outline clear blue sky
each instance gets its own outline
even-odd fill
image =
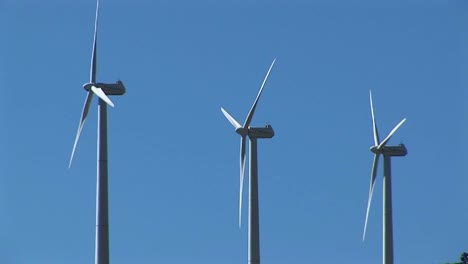
[[[277,133],[273,139],[259,141],[261,263],[381,263],[382,253],[382,171],[380,167],[366,240],[361,241],[367,200],[372,157],[369,147],[373,144],[368,92],[372,89],[379,130],[382,138],[404,117],[408,118],[389,144],[405,143],[409,152],[407,158],[393,158],[395,263],[437,264],[457,260],[461,251],[468,251],[468,207],[467,126],[468,48],[468,5],[466,1],[270,1],[160,1],[102,0],[98,49],[98,81],[111,82],[122,78],[127,88],[127,95],[111,98],[117,107],[109,110],[109,142],[111,261],[115,264],[140,263],[245,263],[247,258],[247,207],[244,203],[243,226],[238,229],[238,174],[239,138],[220,111],[221,105],[240,121],[244,120],[271,61],[278,58],[258,106],[252,125],[271,124]],[[95,1],[49,0],[1,0],[0,5],[0,119],[2,125],[0,129],[0,262],[16,264],[94,263],[97,102],[95,98],[71,170],[68,163],[85,96],[82,85],[89,80]]]

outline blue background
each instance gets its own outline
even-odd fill
[[[98,82],[113,82],[121,78],[128,89],[124,96],[111,98],[117,107],[109,110],[110,235],[112,263],[245,263],[247,258],[247,206],[245,202],[242,229],[238,228],[239,138],[220,110],[221,105],[243,123],[271,61],[277,59],[251,124],[255,126],[272,125],[276,133],[273,139],[259,141],[261,263],[380,263],[382,256],[382,165],[379,170],[365,243],[362,238],[372,159],[369,148],[373,143],[368,90],[373,92],[376,117],[382,139],[403,117],[409,118],[388,144],[394,145],[404,142],[410,154],[392,161],[395,263],[443,263],[457,260],[461,252],[468,250],[468,219],[466,135],[468,131],[466,88],[468,84],[468,5],[466,1],[245,1],[185,1],[101,0],[98,52]],[[79,143],[72,169],[67,168],[85,96],[82,84],[88,82],[95,12],[95,1],[47,0],[1,0],[0,5],[0,119],[2,125],[0,129],[0,263],[92,263],[94,259],[97,103],[95,99]]]

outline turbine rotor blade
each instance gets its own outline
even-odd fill
[[[98,96],[101,99],[109,105],[113,107],[114,107],[114,105],[107,95],[105,94],[101,88],[95,87],[94,84],[91,88],[92,92]]]
[[[95,19],[95,27],[94,34],[93,49],[91,63],[90,78],[90,82],[92,83],[96,83],[96,73],[97,61],[96,63],[97,55],[97,34],[98,24],[99,4],[99,0],[97,0],[96,12]]]
[[[405,118],[399,122],[392,130],[386,138],[378,145],[378,149],[379,149],[383,148],[393,135],[406,120],[406,118]]]
[[[365,223],[364,227],[363,236],[363,242],[365,239],[366,232],[368,220],[370,209],[372,198],[374,188],[377,172],[378,163],[379,159],[379,154],[375,154],[374,159],[371,175],[370,186],[369,192],[368,203],[366,213]]]
[[[374,112],[373,105],[372,94],[370,90],[370,102],[372,118],[373,126],[374,144],[376,146],[380,145],[379,144],[379,137],[376,122]]]
[[[244,128],[248,128],[253,117],[257,104],[263,90],[265,84],[268,78],[272,68],[276,60],[276,58],[275,58],[270,66],[270,67],[264,79],[260,89],[256,98],[248,114],[244,124]]]
[[[77,133],[72,151],[71,157],[69,163],[69,167],[70,169],[73,159],[74,155],[77,145],[81,132],[84,126],[85,121],[88,114],[91,102],[92,102],[93,94],[91,91],[89,91],[86,98],[85,103],[83,108],[80,122],[79,127]]]
[[[221,107],[221,111],[222,111],[224,115],[228,120],[236,129],[241,127],[241,126],[228,112]]]
[[[241,227],[241,223],[242,207],[242,196],[243,192],[244,174],[245,164],[246,136],[242,136],[241,138],[240,153],[240,182],[239,201],[239,228]]]

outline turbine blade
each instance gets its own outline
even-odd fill
[[[248,114],[244,124],[244,128],[248,128],[253,117],[257,104],[263,90],[265,84],[268,78],[272,68],[276,60],[276,58],[275,58],[272,63],[264,79],[260,89],[256,98]]]
[[[369,192],[368,203],[366,213],[365,223],[364,227],[363,236],[363,242],[365,239],[366,232],[368,220],[370,209],[372,198],[374,188],[377,172],[378,162],[379,158],[379,154],[375,154],[374,159],[371,175],[370,187]]]
[[[240,183],[239,202],[239,229],[241,226],[242,204],[243,185],[244,181],[245,158],[246,142],[246,136],[242,136],[241,138],[240,155]]]
[[[236,129],[241,127],[241,126],[228,112],[221,107],[221,111],[222,111],[224,115],[228,120]]]
[[[83,108],[80,122],[79,127],[77,133],[72,151],[71,156],[69,163],[69,169],[71,166],[72,162],[77,145],[81,132],[84,126],[85,121],[88,114],[91,102],[92,102],[93,94],[91,91],[89,91],[86,98],[85,103]]]
[[[98,24],[99,4],[99,0],[97,0],[96,10],[95,21],[94,39],[93,43],[93,47],[91,63],[90,78],[90,82],[92,83],[96,83],[96,73],[97,61],[96,63],[97,55],[97,34]]]
[[[101,99],[109,105],[113,107],[114,107],[114,105],[107,95],[101,90],[103,89],[93,86],[91,86],[91,88],[92,92],[98,96]]]
[[[372,94],[370,89],[370,102],[372,118],[373,126],[374,144],[376,146],[380,145],[379,144],[379,137],[376,122],[374,112],[373,105]]]
[[[386,144],[393,135],[398,129],[406,120],[406,118],[405,118],[399,122],[392,130],[386,138],[378,145],[378,149],[380,149],[386,145]]]

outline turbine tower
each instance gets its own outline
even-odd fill
[[[88,114],[91,102],[94,94],[99,97],[98,110],[98,131],[97,150],[98,154],[97,161],[97,183],[96,206],[96,227],[95,264],[109,264],[109,239],[108,204],[108,168],[107,145],[107,104],[114,106],[114,105],[107,95],[122,95],[126,92],[123,84],[120,80],[115,83],[109,84],[96,82],[96,75],[97,37],[98,22],[99,6],[99,0],[97,0],[95,22],[94,39],[91,63],[90,78],[90,82],[85,84],[83,88],[87,91],[87,95],[81,117],[70,160],[69,167],[71,166],[79,138]]]
[[[370,102],[373,126],[374,144],[369,150],[375,154],[371,174],[370,187],[365,222],[363,236],[363,242],[365,238],[371,202],[376,178],[379,156],[383,155],[384,159],[383,190],[383,204],[384,208],[383,213],[383,264],[393,264],[393,234],[392,211],[391,171],[391,157],[407,156],[407,150],[404,144],[400,144],[397,146],[386,146],[387,143],[393,135],[406,120],[406,117],[398,123],[384,140],[380,142],[374,112],[371,91],[370,94]]]
[[[244,174],[246,139],[248,135],[250,143],[249,165],[250,167],[249,184],[249,202],[248,245],[248,264],[260,264],[259,219],[258,183],[257,143],[257,138],[272,138],[274,135],[274,131],[270,125],[263,127],[250,127],[251,122],[259,99],[274,63],[276,59],[274,59],[264,79],[260,89],[243,125],[242,125],[237,121],[225,110],[222,107],[221,110],[230,123],[235,127],[235,131],[241,136],[240,153],[240,181],[239,204],[239,228],[241,225],[242,199]]]

